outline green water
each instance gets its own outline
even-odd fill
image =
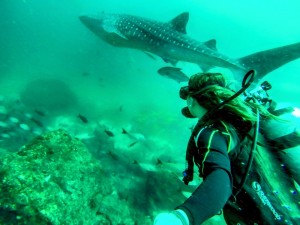
[[[138,1],[104,0],[68,0],[1,0],[0,6],[0,94],[2,101],[8,103],[8,110],[12,117],[28,121],[22,115],[29,113],[44,123],[37,133],[58,128],[64,128],[74,135],[93,135],[96,127],[102,132],[106,129],[116,134],[112,144],[116,150],[124,150],[133,142],[121,135],[122,128],[142,134],[149,140],[147,145],[137,145],[130,149],[128,156],[149,163],[154,157],[173,161],[184,167],[184,159],[186,144],[190,134],[190,128],[195,121],[185,119],[180,113],[181,108],[187,104],[178,98],[178,91],[181,85],[172,80],[159,76],[156,71],[167,64],[157,57],[155,61],[138,50],[113,47],[99,39],[80,23],[78,16],[85,13],[105,12],[110,13],[125,13],[145,17],[164,22],[170,20],[179,14],[186,11],[190,12],[190,19],[187,28],[188,35],[199,41],[205,41],[216,38],[218,50],[232,58],[238,58],[255,52],[295,43],[300,41],[299,16],[300,1],[291,0],[286,3],[279,1],[241,1],[153,0]],[[65,109],[60,106],[54,109],[25,106],[19,100],[27,85],[38,79],[51,79],[63,81],[73,93],[77,102]],[[283,66],[267,75],[266,79],[274,85],[269,94],[280,103],[300,106],[299,70],[300,60],[298,59]],[[22,143],[27,141],[26,134],[22,134],[22,139],[15,145],[10,146],[8,141],[0,142],[0,147],[15,151]],[[177,64],[189,75],[199,70],[198,66],[181,62]],[[77,118],[78,114],[84,115],[90,121],[85,125]],[[47,116],[37,116],[34,110],[41,110]],[[38,125],[31,121],[29,125],[32,130]],[[32,96],[33,101],[38,101],[38,96]],[[15,107],[23,111],[11,110]],[[30,138],[36,133],[30,133]],[[91,149],[96,145],[91,144]]]

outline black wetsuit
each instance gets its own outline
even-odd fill
[[[289,209],[281,205],[276,196],[264,180],[268,179],[260,173],[257,163],[254,159],[249,175],[239,193],[235,196],[239,185],[245,173],[245,169],[249,156],[249,148],[241,154],[240,144],[250,130],[248,124],[235,124],[235,126],[216,121],[207,126],[196,126],[191,136],[188,144],[186,157],[189,165],[186,173],[192,177],[194,162],[199,169],[199,176],[203,177],[203,181],[190,197],[181,205],[176,208],[181,209],[189,216],[190,225],[198,225],[213,216],[217,214],[223,209],[226,222],[230,225],[236,224],[245,225],[261,224],[265,225],[286,224],[300,224],[300,220],[292,220],[289,215]],[[236,130],[243,131],[237,134]]]

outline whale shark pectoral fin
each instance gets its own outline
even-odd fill
[[[120,32],[117,30],[113,31],[115,32],[110,32],[115,34],[116,34],[116,35],[125,40],[130,40]]]
[[[176,66],[176,65],[178,61],[179,60],[175,60],[170,58],[161,58],[165,61],[163,62],[170,63],[174,66]]]
[[[217,51],[216,44],[216,40],[215,39],[211,39],[211,40],[204,42],[203,44],[207,47],[216,51]]]
[[[147,56],[154,60],[156,60],[155,56],[152,54],[148,52],[144,51],[143,51]]]
[[[113,33],[117,35],[123,39],[128,40],[128,38],[122,34],[119,30],[112,26],[103,26],[103,28],[105,31],[105,32],[109,33]]]
[[[189,19],[189,13],[187,12],[183,12],[185,13],[182,13],[171,20],[170,22],[173,29],[181,33],[185,34],[187,33],[186,30],[186,26]]]
[[[120,37],[126,40],[130,40],[120,32],[118,31],[114,33],[116,34]]]

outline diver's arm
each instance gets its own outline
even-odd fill
[[[204,129],[201,134],[201,138],[197,138],[197,146],[199,154],[197,164],[199,167],[200,175],[203,177],[203,181],[200,185],[194,192],[190,198],[189,198],[181,205],[177,208],[182,210],[187,214],[189,218],[190,225],[198,225],[200,224],[209,218],[219,213],[226,203],[232,192],[232,181],[230,161],[228,154],[228,143],[226,137],[222,132],[216,131],[213,129]]]
[[[182,225],[186,224],[191,225],[199,225],[209,218],[219,213],[227,201],[231,194],[232,190],[232,178],[230,170],[230,160],[228,154],[227,140],[221,132],[212,132],[215,130],[209,129],[202,130],[201,140],[199,137],[197,146],[189,145],[192,143],[190,138],[188,149],[189,156],[194,155],[200,170],[200,174],[203,178],[203,181],[190,197],[181,205],[176,208],[176,210],[169,213],[164,214],[165,218],[158,216],[155,225]],[[177,218],[175,211],[177,210],[181,210],[180,212],[183,216]],[[213,133],[213,142],[211,137]],[[182,219],[188,217],[188,220]]]
[[[191,197],[190,197],[181,205],[177,209],[183,210],[187,215],[189,219],[189,225],[197,225],[202,223],[209,218],[217,214],[223,207],[227,201],[231,194],[232,189],[231,186],[231,177],[228,172],[222,169],[216,169],[211,172],[194,192]]]

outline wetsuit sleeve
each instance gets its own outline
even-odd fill
[[[195,155],[195,161],[199,169],[200,175],[203,177],[203,181],[190,197],[181,205],[177,208],[184,210],[188,215],[191,225],[198,225],[200,224],[209,218],[217,214],[224,206],[231,194],[232,190],[232,179],[230,169],[230,161],[228,155],[228,140],[220,131],[216,130],[206,129],[199,137],[197,140],[197,144],[198,154]]]
[[[223,170],[219,169],[210,173],[197,189],[194,192],[184,203],[176,208],[184,210],[188,216],[191,225],[197,225],[203,223],[204,221],[217,214],[224,206],[231,194],[231,182],[228,173]]]

